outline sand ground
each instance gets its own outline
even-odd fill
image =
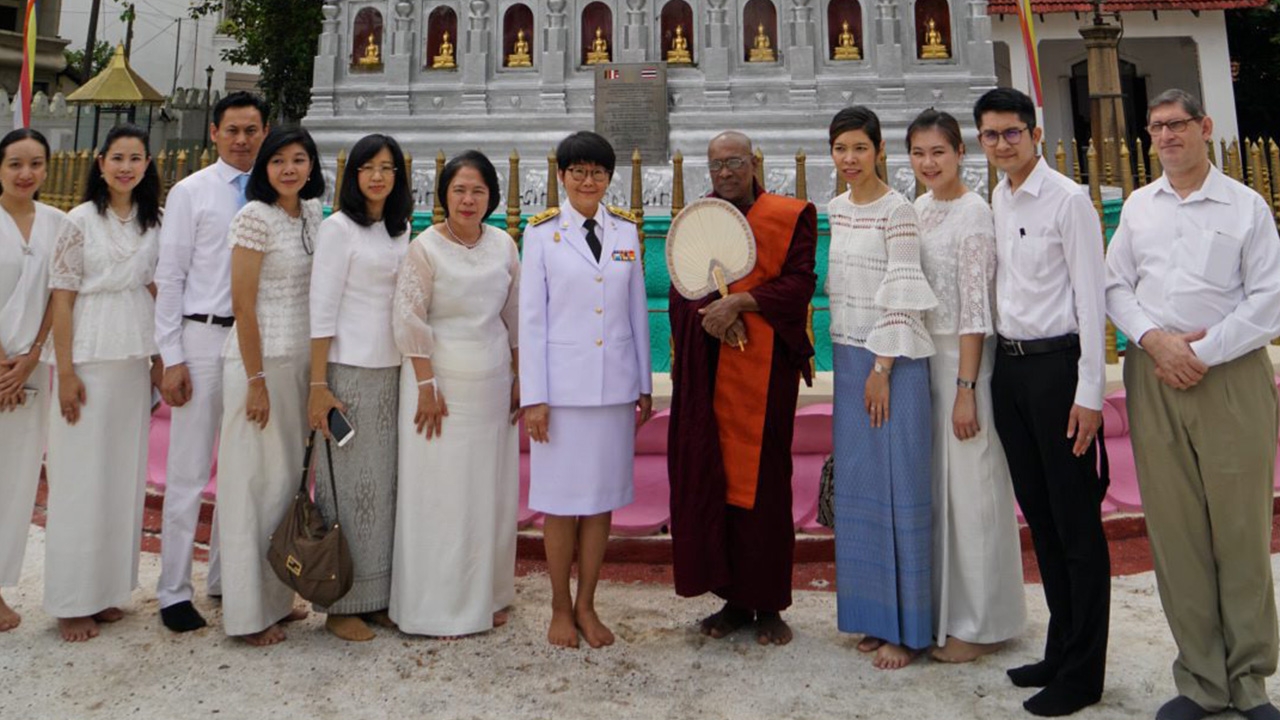
[[[288,627],[289,641],[271,648],[255,649],[221,634],[219,605],[201,595],[196,602],[212,626],[180,637],[165,630],[159,621],[153,589],[160,568],[158,555],[143,553],[139,588],[123,621],[103,628],[100,638],[78,645],[60,642],[54,621],[41,611],[44,530],[32,526],[21,587],[6,590],[5,598],[25,616],[20,628],[0,636],[0,719],[157,718],[305,718],[312,720],[363,718],[501,719],[839,719],[1029,718],[1019,704],[1030,694],[1009,684],[1003,670],[1038,658],[1047,615],[1040,586],[1028,585],[1029,629],[1002,652],[963,667],[922,660],[897,672],[878,671],[854,647],[857,639],[835,629],[835,594],[823,591],[799,591],[787,616],[797,634],[790,646],[761,648],[746,631],[717,642],[698,635],[695,620],[719,606],[713,598],[681,600],[665,585],[608,583],[601,586],[597,605],[620,639],[614,647],[598,650],[555,650],[545,643],[550,590],[545,576],[520,577],[510,624],[491,633],[456,641],[416,638],[384,630],[371,642],[349,645],[325,633],[320,614]],[[1161,610],[1151,572],[1114,579],[1107,688],[1102,703],[1074,716],[1080,719],[1149,718],[1174,691],[1169,669],[1175,650]],[[203,589],[204,564],[196,563],[197,588]]]

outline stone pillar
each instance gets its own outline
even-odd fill
[[[318,48],[313,70],[313,83],[310,107],[307,114],[311,116],[320,116],[331,117],[335,115],[334,89],[339,63],[343,54],[341,50],[342,40],[338,27],[339,8],[335,0],[327,0],[322,8],[323,19],[321,33],[318,39]]]
[[[1085,41],[1087,56],[1088,87],[1090,100],[1091,132],[1093,146],[1106,155],[1101,160],[1114,168],[1119,168],[1118,148],[1115,142],[1107,143],[1103,139],[1123,139],[1127,137],[1127,132],[1119,72],[1118,45],[1122,32],[1119,27],[1108,22],[1098,14],[1091,24],[1080,28],[1079,32]]]
[[[731,25],[727,20],[726,0],[707,0],[706,22],[701,35],[702,46],[699,64],[705,79],[705,107],[711,108],[715,107],[726,108],[730,106],[729,73],[731,55],[735,50]]]
[[[991,38],[991,21],[987,11],[987,0],[967,0],[968,14],[964,26],[967,35],[964,39],[967,52],[964,58],[967,62],[975,81],[974,85],[988,85],[994,88],[995,80],[994,55]]]
[[[646,21],[645,0],[627,0],[626,22],[623,28],[621,46],[616,51],[614,56],[617,62],[644,62],[649,60],[649,47],[650,29]]]
[[[566,92],[566,83],[568,70],[571,59],[569,49],[569,31],[566,25],[565,0],[548,0],[541,50],[534,49],[540,53],[540,112],[562,114],[567,113]]]
[[[914,52],[914,48],[908,48],[900,17],[900,11],[905,10],[907,16],[911,18],[912,6],[911,0],[877,0],[874,27],[876,48],[875,57],[875,68],[880,81],[877,90],[877,102],[888,103],[898,103],[905,102],[904,72],[906,53]]]
[[[817,99],[815,65],[816,61],[814,25],[811,18],[813,10],[809,7],[811,0],[793,0],[788,31],[789,46],[784,57],[791,76],[790,99],[792,106],[817,108]]]
[[[461,56],[459,60],[463,90],[461,104],[467,110],[487,111],[487,98],[486,85],[493,66],[490,53],[490,40],[488,11],[489,7],[489,0],[470,0],[469,4],[470,14]],[[494,31],[501,34],[499,29]]]
[[[413,4],[407,0],[400,0],[394,6],[393,30],[390,45],[390,51],[386,56],[383,69],[387,90],[385,97],[383,112],[390,116],[405,116],[410,114],[409,89],[415,34],[412,27],[412,18]],[[384,47],[388,44],[384,40]]]

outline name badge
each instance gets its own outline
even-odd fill
[[[636,259],[636,252],[633,250],[617,250],[612,253],[612,260],[624,262],[634,262]]]

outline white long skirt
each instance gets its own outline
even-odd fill
[[[511,375],[506,365],[487,371],[471,373],[452,372],[436,363],[436,378],[448,408],[441,435],[430,440],[417,433],[413,420],[417,410],[418,389],[412,364],[406,360],[402,368],[400,397],[398,488],[389,615],[405,633],[436,636],[456,636],[491,630],[493,613],[513,604],[519,476],[518,431],[509,422]]]
[[[247,375],[241,358],[225,359],[223,383],[224,410],[218,458],[218,517],[221,547],[224,631],[231,636],[253,634],[269,628],[292,611],[295,594],[277,578],[265,559],[270,537],[287,510],[300,480],[306,439],[309,432],[306,410],[309,357],[302,355],[291,358],[266,358],[263,363],[270,405],[268,424],[264,430],[246,420]]]
[[[26,384],[36,389],[36,393],[28,392],[25,406],[10,412],[0,412],[0,457],[4,465],[0,470],[0,587],[18,586],[47,437],[50,400],[49,366],[39,362]]]
[[[45,584],[44,609],[55,618],[83,617],[127,604],[137,584],[148,450],[151,394],[148,358],[80,363],[74,369],[86,389],[78,423],[69,426],[59,411],[52,413],[48,443],[48,513],[46,529]]]
[[[985,341],[979,372],[976,401],[979,435],[963,442],[955,436],[952,419],[959,365],[959,337],[955,335],[934,335],[937,354],[930,359],[931,387],[934,415],[933,472],[933,518],[934,548],[933,577],[934,624],[937,641],[941,646],[949,635],[971,643],[995,643],[1017,636],[1026,624],[1022,566],[1013,492],[1004,451],[994,427],[990,386],[995,352],[994,336]]]

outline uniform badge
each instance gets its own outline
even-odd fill
[[[633,250],[615,250],[612,255],[613,261],[630,262],[634,262],[636,259],[636,252]]]
[[[553,235],[553,242],[557,243],[561,241],[561,236],[558,230]]]

